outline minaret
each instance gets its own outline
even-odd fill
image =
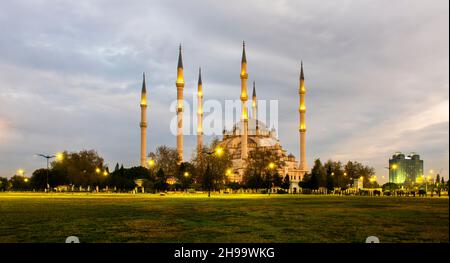
[[[198,86],[197,95],[197,100],[198,104],[197,111],[197,148],[199,155],[200,157],[203,146],[203,124],[202,126],[203,120],[203,102],[202,83],[201,72],[201,68],[199,68]]]
[[[177,92],[177,144],[177,151],[179,159],[179,163],[183,162],[183,119],[182,121],[183,115],[183,101],[184,79],[183,67],[182,58],[182,54],[181,45],[180,43],[179,50],[179,54],[177,72],[177,78],[176,82]]]
[[[247,159],[248,154],[247,150],[248,130],[248,113],[247,102],[248,98],[247,91],[247,81],[248,77],[247,70],[247,63],[245,49],[245,42],[243,42],[243,50],[241,64],[241,72],[240,76],[241,82],[241,94],[240,98],[242,103],[242,111],[241,118],[242,124],[243,129],[241,139],[241,159]]]
[[[255,81],[253,81],[253,86],[252,103],[252,116],[255,121],[256,128],[255,131],[255,135],[259,136],[259,123],[257,113],[257,101],[256,92]]]
[[[300,98],[299,117],[300,127],[299,125],[300,147],[300,160],[299,169],[302,171],[306,172],[308,168],[307,166],[306,155],[306,121],[305,116],[306,112],[305,99],[305,95],[306,91],[304,81],[303,63],[301,63],[300,79],[299,92]]]
[[[256,120],[257,118],[257,99],[256,94],[255,81],[253,81],[253,86],[252,103],[252,118]]]
[[[146,159],[146,143],[147,118],[146,114],[147,108],[146,86],[145,77],[145,73],[143,73],[143,80],[141,94],[141,100],[140,104],[141,110],[141,120],[140,124],[141,132],[141,142],[140,165],[145,168],[147,164]]]

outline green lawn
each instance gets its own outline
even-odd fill
[[[383,242],[449,242],[449,198],[375,197],[312,196],[273,195],[269,197],[264,195],[215,195],[208,199],[205,195],[172,195],[164,196],[145,194],[45,194],[23,193],[0,193],[0,242],[63,242],[67,236],[73,235],[78,236],[81,242],[364,242],[367,236],[375,235]]]

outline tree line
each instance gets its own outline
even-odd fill
[[[375,170],[374,168],[355,161],[348,161],[345,165],[338,161],[329,160],[323,164],[320,159],[316,159],[313,167],[310,173],[307,173],[300,184],[300,187],[308,189],[314,189],[325,188],[329,191],[336,189],[344,190],[350,187],[356,179],[362,180],[364,188],[375,188],[379,186],[375,178]]]
[[[85,150],[78,152],[63,152],[60,160],[51,161],[49,170],[42,168],[35,170],[29,178],[22,175],[14,175],[9,179],[0,177],[0,191],[12,190],[23,191],[43,191],[65,185],[66,190],[72,191],[104,189],[117,192],[126,192],[134,190],[138,186],[144,188],[146,192],[154,192],[170,190],[183,190],[192,189],[206,191],[220,191],[224,189],[249,189],[255,192],[261,190],[268,192],[273,188],[277,188],[279,193],[284,193],[288,191],[291,183],[289,175],[282,176],[276,171],[286,165],[277,153],[266,148],[259,147],[254,150],[250,151],[242,179],[237,182],[231,178],[238,175],[232,169],[233,164],[230,153],[226,148],[221,149],[218,140],[213,140],[210,145],[204,147],[200,152],[195,149],[192,161],[179,163],[176,149],[165,146],[159,146],[156,151],[149,154],[148,168],[139,166],[135,167],[125,168],[117,163],[112,171],[104,164],[104,160],[93,150]],[[344,164],[339,161],[329,160],[323,164],[320,159],[316,159],[310,172],[305,174],[299,185],[302,189],[314,189],[325,188],[329,191],[336,189],[344,190],[353,185],[355,179],[362,180],[364,188],[375,188],[380,186],[374,178],[375,172],[374,168],[354,161],[349,161]],[[436,185],[439,190],[448,189],[448,185],[440,178],[436,178]],[[387,183],[382,188],[397,189],[398,187]]]

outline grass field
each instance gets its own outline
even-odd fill
[[[76,235],[83,242],[364,242],[367,236],[375,235],[383,242],[449,242],[449,198],[366,197],[273,195],[269,197],[265,195],[215,195],[208,199],[205,195],[174,195],[164,196],[145,194],[138,195],[124,194],[46,194],[24,193],[0,193],[0,242],[63,242],[67,236]]]

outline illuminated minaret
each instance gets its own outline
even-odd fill
[[[257,101],[256,92],[255,81],[253,81],[253,86],[252,103],[252,117],[255,121],[256,127],[255,131],[257,136],[259,135],[259,122],[257,114]]]
[[[304,81],[303,63],[301,63],[300,79],[299,92],[300,97],[299,118],[300,126],[299,124],[300,148],[300,160],[299,169],[302,171],[306,172],[308,168],[307,166],[306,155],[306,121],[305,116],[306,112],[305,99],[305,95],[306,91]]]
[[[197,100],[198,104],[197,111],[197,149],[200,157],[202,149],[203,145],[203,124],[202,126],[203,120],[203,102],[202,83],[201,72],[201,68],[199,68],[198,86],[197,95]]]
[[[179,163],[183,162],[183,106],[183,99],[184,81],[183,66],[182,59],[182,55],[181,44],[179,47],[179,54],[177,72],[177,78],[176,82],[177,92],[177,144],[177,151],[179,159]]]
[[[248,98],[247,91],[247,81],[248,77],[247,70],[247,63],[245,49],[245,42],[243,42],[243,50],[241,64],[241,72],[240,76],[241,82],[241,94],[240,98],[242,103],[242,111],[241,118],[243,131],[241,131],[241,159],[247,159],[248,153],[247,145],[248,133],[248,113],[247,102]]]
[[[252,118],[256,120],[257,118],[257,99],[256,94],[255,81],[253,81],[253,86],[252,103]]]
[[[143,80],[141,94],[141,100],[140,104],[141,110],[141,120],[140,124],[141,132],[141,147],[140,160],[140,164],[142,167],[146,167],[147,162],[146,161],[146,143],[147,118],[146,114],[147,108],[146,86],[145,79],[145,73],[143,73]]]

